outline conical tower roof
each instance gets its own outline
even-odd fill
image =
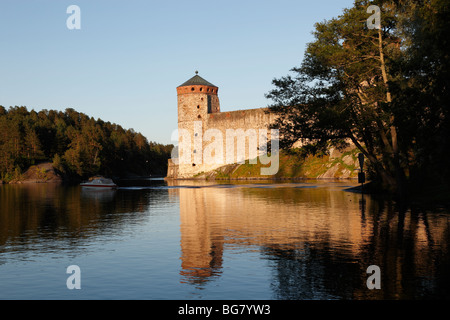
[[[196,70],[196,75],[191,78],[179,86],[180,87],[196,85],[201,85],[215,87],[218,87],[213,84],[207,81],[198,75],[198,73]]]

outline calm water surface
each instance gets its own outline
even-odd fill
[[[122,187],[114,191],[100,191],[84,190],[77,186],[33,185],[0,185],[0,299],[325,299],[423,299],[450,298],[450,213],[444,209],[423,210],[415,209],[399,209],[395,204],[344,190],[352,184],[348,182],[226,184],[182,181],[175,184],[155,179],[146,186]],[[81,290],[69,290],[66,285],[68,265],[78,265],[81,270]],[[381,269],[381,290],[368,290],[366,268],[375,264]]]

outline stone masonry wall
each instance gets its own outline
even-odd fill
[[[227,112],[205,113],[205,110],[201,111],[202,105],[200,104],[197,117],[192,115],[188,121],[183,121],[179,122],[179,128],[187,130],[190,134],[192,162],[190,163],[180,163],[177,178],[187,178],[192,177],[199,173],[211,171],[227,164],[253,158],[263,153],[261,146],[265,141],[259,138],[260,131],[267,135],[267,139],[270,139],[270,132],[268,128],[275,118],[273,114],[267,113],[265,108],[243,110]],[[206,160],[215,158],[217,161],[213,163]],[[217,150],[222,150],[222,155],[216,154]],[[256,148],[252,143],[257,143]],[[230,158],[234,160],[230,163]]]

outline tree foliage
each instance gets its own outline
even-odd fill
[[[347,142],[355,144],[370,161],[370,168],[375,179],[383,183],[384,187],[402,194],[406,192],[407,182],[415,179],[414,175],[423,172],[431,158],[438,163],[448,149],[448,41],[445,37],[448,23],[443,12],[450,10],[444,1],[436,0],[416,1],[355,1],[354,6],[343,11],[341,16],[315,24],[314,41],[308,44],[301,66],[292,69],[292,75],[273,80],[275,88],[266,95],[273,100],[271,111],[280,115],[274,126],[280,129],[283,147],[290,147],[299,139],[324,147],[329,143],[337,145]],[[366,9],[373,4],[378,5],[381,10],[381,29],[369,29],[367,22],[370,15]],[[444,47],[440,47],[436,41],[442,41]]]
[[[44,110],[37,112],[33,110],[28,111],[26,107],[11,107],[7,110],[0,105],[0,178],[7,181],[15,178],[31,165],[45,161],[52,161],[55,168],[69,178],[84,178],[98,174],[109,176],[124,176],[131,173],[146,176],[153,174],[165,174],[168,160],[173,145],[164,145],[149,141],[140,133],[136,133],[133,129],[125,130],[119,125],[93,118],[69,108],[64,111]]]

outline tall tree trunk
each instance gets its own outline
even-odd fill
[[[399,150],[397,133],[397,129],[394,124],[395,116],[392,114],[390,117],[390,127],[392,148],[392,152],[391,156],[395,172],[397,194],[402,198],[406,195],[406,182],[405,173],[403,169],[400,164]],[[379,27],[378,32],[378,45],[380,61],[380,67],[383,79],[386,89],[386,103],[392,103],[392,97],[389,88],[386,67],[383,50],[382,30]]]

